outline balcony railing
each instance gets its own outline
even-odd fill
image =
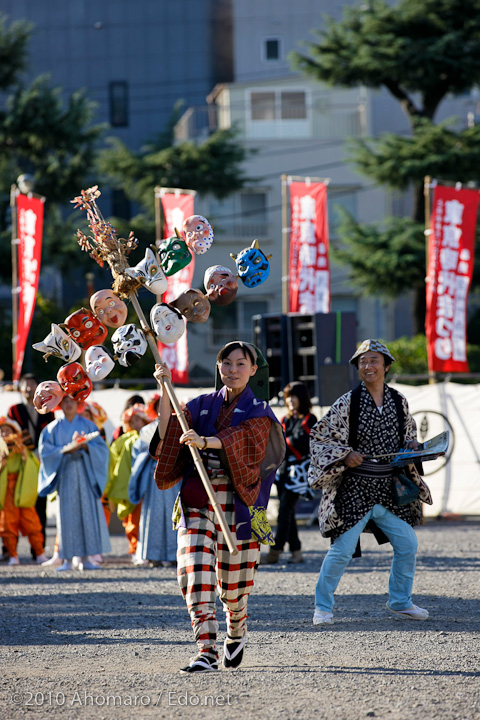
[[[174,129],[174,138],[176,142],[183,142],[189,140],[200,140],[208,137],[217,130],[217,108],[211,104],[211,106],[189,107],[177,122]]]

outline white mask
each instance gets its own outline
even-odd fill
[[[186,320],[178,311],[172,308],[167,303],[160,303],[152,306],[150,317],[151,325],[158,339],[165,344],[173,344],[177,342],[184,333],[186,328]]]
[[[120,365],[128,367],[136,362],[145,354],[147,347],[147,341],[142,330],[133,324],[128,324],[120,327],[115,331],[111,338],[114,351]]]
[[[56,324],[52,322],[51,327],[51,331],[43,341],[33,344],[32,347],[37,350],[44,353],[44,359],[46,360],[51,356],[56,357],[68,363],[77,360],[81,354],[81,349],[73,339]]]
[[[102,380],[107,377],[114,368],[115,364],[113,359],[104,346],[92,346],[85,351],[85,367],[87,375],[91,381],[97,381]]]
[[[130,267],[125,270],[125,274],[137,280],[149,290],[156,295],[162,295],[166,292],[168,285],[168,281],[160,264],[157,253],[151,248],[147,248],[144,259],[134,267]]]

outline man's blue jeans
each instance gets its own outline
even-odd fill
[[[388,538],[393,548],[393,555],[389,583],[389,606],[394,610],[403,610],[412,606],[411,596],[416,564],[417,538],[413,528],[407,523],[381,505],[376,504],[356,525],[338,537],[333,543],[324,559],[316,586],[315,597],[315,608],[322,611],[332,612],[334,604],[334,593],[346,568],[350,562],[360,536],[368,521],[372,519]]]

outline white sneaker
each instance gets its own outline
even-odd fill
[[[74,569],[78,569],[79,565],[81,562],[81,557],[79,556],[74,556],[72,559],[72,566]]]
[[[65,560],[61,566],[56,568],[55,572],[71,571],[73,568],[72,561],[70,560]]]
[[[15,566],[20,564],[20,562],[18,556],[11,556],[8,562],[8,565],[11,566]]]
[[[404,610],[398,611],[392,609],[387,602],[386,607],[389,611],[400,617],[405,619],[416,620],[427,620],[429,617],[429,612],[425,609],[419,607],[413,604],[411,607]]]
[[[315,609],[313,620],[313,625],[328,624],[333,624],[333,614],[329,612]]]
[[[42,554],[36,557],[36,564],[41,565],[48,561],[48,559],[45,553],[42,553]]]
[[[54,554],[51,559],[47,560],[42,563],[42,566],[52,566],[61,565],[62,561],[58,553],[54,553]]]

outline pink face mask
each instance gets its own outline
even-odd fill
[[[90,301],[90,305],[93,312],[97,319],[107,327],[117,328],[124,324],[127,318],[128,313],[128,309],[125,303],[116,295],[110,290],[105,289],[98,291],[91,296]]]
[[[36,389],[33,402],[35,408],[39,414],[45,414],[54,410],[59,405],[65,394],[65,393],[59,383],[54,381],[40,382]]]
[[[200,215],[194,215],[184,219],[183,228],[188,248],[197,254],[203,254],[207,252],[211,246],[214,238],[213,229],[207,219]]]

